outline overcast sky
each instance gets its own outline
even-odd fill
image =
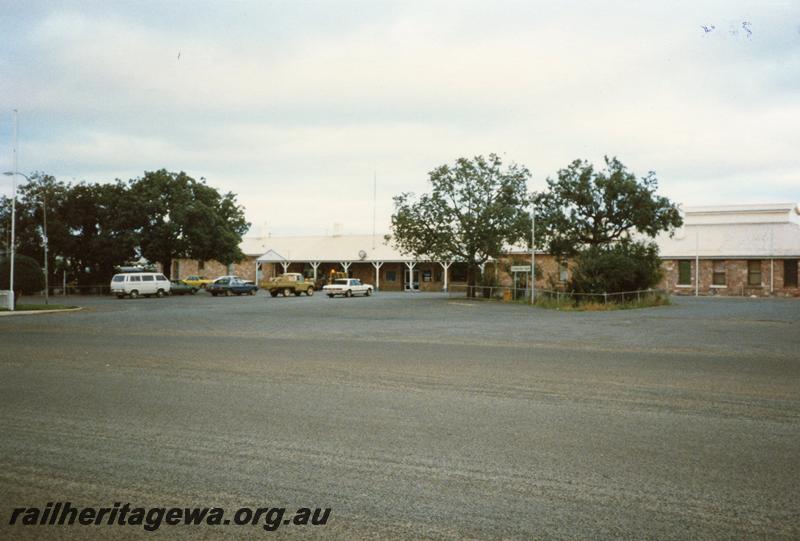
[[[531,190],[577,157],[600,163],[604,154],[616,155],[638,176],[655,169],[662,193],[685,205],[800,201],[800,1],[638,2],[430,2],[226,2],[114,1],[47,2],[0,0],[0,166],[11,168],[14,108],[19,110],[19,171],[45,171],[65,181],[101,182],[138,177],[146,170],[183,170],[219,189],[235,191],[257,233],[265,225],[274,234],[324,234],[338,221],[352,234],[372,231],[373,174],[377,174],[377,229],[387,231],[393,195],[403,191],[426,192],[428,171],[455,158],[495,152],[532,170]],[[10,195],[10,179],[1,177],[0,192]]]

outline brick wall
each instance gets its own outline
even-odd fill
[[[727,284],[723,287],[713,285],[714,259],[700,259],[700,271],[699,292],[703,295],[750,296],[785,296],[800,297],[800,287],[783,287],[784,259],[773,259],[772,266],[769,259],[760,260],[761,282],[758,286],[748,285],[748,259],[715,260],[723,262]],[[202,270],[197,260],[180,259],[173,262],[173,279],[194,275],[201,275],[211,279],[227,274],[235,274],[247,280],[255,280],[256,258],[251,256],[229,269],[217,261],[206,261]],[[691,271],[690,281],[686,286],[678,284],[678,259],[663,260],[664,278],[658,287],[669,289],[676,294],[693,295],[695,290],[695,259],[683,259],[689,262]],[[513,285],[513,275],[508,269],[512,264],[521,265],[530,264],[530,255],[514,255],[486,265],[485,271],[488,279],[496,274],[498,285],[509,287]],[[561,287],[558,260],[554,255],[536,255],[536,264],[543,274],[536,281],[537,288],[549,289]],[[405,290],[404,274],[406,267],[404,263],[384,263],[380,270],[380,289],[386,291],[401,291]],[[440,264],[418,263],[414,269],[419,271],[420,291],[441,291],[443,287],[443,272]],[[372,263],[357,263],[351,265],[349,275],[368,284],[375,285],[375,272]],[[262,264],[262,282],[284,272],[281,264]],[[318,269],[318,277],[328,276],[331,270],[341,273],[342,267],[337,263],[321,263]],[[311,273],[311,267],[306,263],[291,263],[287,272]],[[464,285],[463,281],[452,280],[454,267],[449,268],[449,286]],[[392,282],[388,279],[391,272],[396,277]],[[430,272],[430,281],[425,281],[425,274]]]
[[[714,260],[708,259],[699,259],[699,281],[698,292],[703,295],[746,296],[800,296],[800,288],[794,287],[784,287],[783,281],[784,267],[784,260],[780,259],[749,260],[759,262],[761,277],[759,285],[749,285],[748,280],[748,260],[742,259]],[[691,281],[686,285],[678,284],[679,260],[664,260],[663,265],[665,275],[660,286],[670,290],[677,294],[693,295],[695,291],[696,269],[696,261],[692,259],[683,259],[689,262],[691,273]],[[713,275],[715,262],[725,271],[725,286],[718,286],[713,284]]]

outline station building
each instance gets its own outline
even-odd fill
[[[684,209],[684,225],[671,236],[663,234],[656,238],[665,271],[661,287],[678,294],[750,296],[800,296],[798,284],[798,266],[800,262],[800,204],[739,205],[692,207]],[[282,272],[299,272],[313,279],[329,276],[331,272],[344,272],[383,291],[440,291],[466,285],[467,267],[463,262],[416,259],[400,252],[381,236],[336,234],[322,236],[246,237],[241,246],[246,258],[241,262],[227,266],[214,261],[178,260],[173,262],[172,276],[183,278],[190,275],[213,277],[226,274],[236,274],[259,284]],[[530,253],[524,249],[510,248],[501,259],[487,263],[481,270],[499,286],[526,287],[527,275],[510,271],[512,266],[530,264]],[[537,280],[537,288],[565,287],[570,275],[569,260],[536,251],[536,263],[543,273]]]

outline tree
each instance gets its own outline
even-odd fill
[[[118,180],[112,184],[93,184],[81,183],[70,187],[64,202],[63,215],[70,232],[69,241],[63,251],[65,263],[73,272],[79,284],[96,285],[108,282],[115,271],[115,267],[135,258],[137,254],[138,238],[137,227],[139,223],[137,206],[126,184]]]
[[[141,255],[151,261],[161,263],[163,271],[169,277],[172,260],[176,258],[215,259],[224,264],[240,261],[244,256],[239,247],[242,235],[248,230],[250,224],[245,220],[243,208],[236,203],[235,195],[231,193],[221,194],[215,189],[206,185],[203,179],[199,182],[182,172],[174,174],[163,169],[155,172],[145,172],[144,177],[130,181],[130,190],[138,217],[139,247]]]
[[[631,239],[634,234],[653,237],[661,231],[667,231],[680,226],[682,222],[679,210],[670,200],[655,193],[658,183],[654,172],[650,172],[639,180],[616,158],[605,157],[605,169],[597,171],[587,161],[575,160],[566,168],[559,171],[556,179],[547,178],[548,190],[535,195],[537,236],[537,246],[541,235],[542,243],[550,253],[558,255],[574,255],[585,247],[609,244],[625,239]]]
[[[458,159],[453,166],[443,165],[430,172],[431,193],[422,195],[417,201],[412,193],[405,193],[394,197],[395,211],[392,217],[393,242],[403,253],[440,260],[456,260],[468,263],[468,286],[475,286],[478,267],[492,257],[498,258],[507,246],[524,238],[525,224],[529,223],[525,209],[527,202],[527,180],[530,176],[528,169],[513,163],[503,170],[501,157],[491,153],[488,158],[478,156],[471,160],[464,158]]]
[[[46,233],[49,248],[48,259],[48,267],[52,277],[56,268],[54,264],[56,255],[62,256],[69,239],[69,230],[63,219],[63,206],[69,187],[56,180],[53,176],[38,172],[34,172],[27,176],[28,182],[17,186],[15,237],[16,252],[31,257],[41,264],[44,264],[44,246]],[[0,203],[0,222],[9,226],[3,229],[10,229],[10,221],[11,199],[3,197]],[[47,218],[47,227],[45,233],[45,211]]]
[[[679,208],[665,197],[656,195],[657,181],[654,171],[639,180],[616,158],[605,157],[605,169],[597,171],[587,161],[575,160],[566,168],[559,171],[557,179],[547,179],[548,190],[535,195],[537,228],[537,245],[540,237],[548,251],[554,255],[574,256],[570,286],[573,291],[594,293],[628,291],[650,288],[657,284],[661,277],[660,263],[657,245],[645,239],[655,237],[660,231],[671,231],[682,224]]]
[[[35,259],[24,255],[15,253],[14,260],[14,304],[16,305],[19,298],[24,294],[32,294],[44,289],[44,278],[42,268]],[[0,260],[0,289],[8,290],[10,287],[10,274],[11,262],[10,257],[5,257]]]

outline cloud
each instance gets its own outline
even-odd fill
[[[617,155],[637,174],[656,169],[665,194],[690,204],[741,201],[754,197],[753,184],[765,198],[799,198],[791,189],[800,144],[794,120],[800,111],[800,37],[793,25],[800,20],[800,9],[790,4],[682,3],[659,6],[615,2],[545,3],[509,2],[490,6],[484,3],[354,4],[237,4],[234,10],[208,4],[172,4],[160,12],[153,3],[125,9],[97,3],[79,11],[66,4],[28,14],[10,52],[0,54],[0,107],[21,109],[23,155],[31,168],[94,181],[128,178],[156,168],[181,169],[239,194],[251,221],[324,229],[333,221],[353,222],[352,230],[370,230],[371,176],[377,170],[381,185],[380,221],[386,225],[391,209],[390,194],[426,190],[427,171],[461,156],[497,152],[532,169],[534,189],[575,157],[600,162],[604,154]],[[743,20],[751,21],[752,35],[731,32]],[[310,194],[298,201],[290,195],[298,185]],[[715,24],[715,32],[704,34],[700,24]],[[9,126],[0,121],[2,136]]]

